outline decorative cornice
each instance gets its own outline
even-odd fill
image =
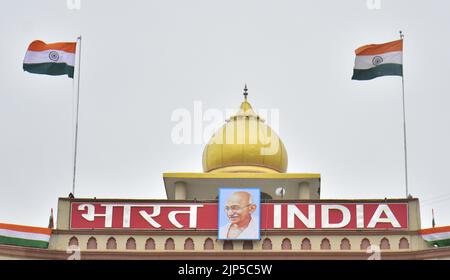
[[[169,179],[173,178],[180,179],[186,178],[193,179],[320,179],[320,173],[185,173],[181,172],[179,173],[163,173],[163,179]]]
[[[53,235],[87,235],[91,236],[100,235],[115,235],[144,236],[156,236],[160,235],[171,236],[217,236],[217,230],[141,230],[119,229],[86,229],[60,230],[53,230]],[[410,230],[381,229],[379,230],[325,230],[321,229],[317,230],[296,230],[298,229],[288,230],[284,229],[282,230],[261,230],[261,237],[286,235],[287,236],[315,236],[319,235],[326,236],[324,235],[335,236],[356,236],[360,235],[363,236],[368,235],[372,236],[377,235],[383,236],[396,235],[419,235],[418,231]]]
[[[406,203],[412,201],[418,201],[418,198],[394,198],[390,199],[320,199],[298,200],[275,200],[277,199],[263,200],[260,202],[264,203]],[[156,199],[131,199],[109,198],[72,198],[62,197],[58,199],[62,201],[81,202],[125,202],[148,203],[217,203],[219,200],[178,200]]]
[[[113,259],[128,260],[134,259],[147,260],[155,259],[162,260],[180,259],[187,260],[209,259],[218,260],[297,260],[315,259],[317,260],[336,259],[368,259],[368,254],[364,252],[329,251],[271,251],[273,250],[261,251],[244,250],[239,252],[235,251],[168,251],[164,252],[146,251],[115,252],[111,251],[81,251],[81,258],[86,260],[91,259],[101,260],[102,259],[115,260]],[[5,245],[0,245],[0,256],[25,259],[67,259],[71,255],[64,251],[21,247]],[[450,258],[450,247],[436,248],[414,251],[409,251],[381,252],[381,259],[385,260],[404,259],[421,259],[444,258]]]

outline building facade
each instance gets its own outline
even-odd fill
[[[246,97],[238,111],[215,133],[203,152],[203,173],[164,173],[163,178],[168,200],[60,198],[58,202],[57,223],[52,233],[48,249],[42,249],[0,245],[0,258],[7,259],[231,259],[450,259],[450,248],[435,248],[427,244],[418,232],[421,228],[419,199],[411,197],[406,199],[344,200],[320,199],[320,174],[287,173],[288,158],[286,149],[280,137],[254,112]],[[218,238],[218,194],[220,188],[256,188],[261,191],[260,218],[260,238],[253,240],[223,240]]]

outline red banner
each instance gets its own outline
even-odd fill
[[[167,203],[157,202],[153,203],[113,202],[72,202],[71,207],[71,220],[70,225],[71,229],[130,229],[153,230],[162,229],[175,230],[218,230],[218,203]],[[408,203],[343,203],[262,203],[259,214],[261,229],[341,229],[345,230],[354,229],[408,229]]]

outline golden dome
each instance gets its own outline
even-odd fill
[[[203,153],[203,168],[204,172],[243,172],[266,173],[286,173],[288,160],[286,150],[284,144],[278,136],[253,110],[251,106],[247,101],[247,91],[245,87],[245,99],[242,103],[238,112],[234,115],[214,134],[209,142],[206,146]]]

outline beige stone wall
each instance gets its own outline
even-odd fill
[[[263,240],[268,237],[272,243],[272,251],[282,251],[282,243],[284,238],[289,238],[292,245],[292,251],[300,251],[302,240],[307,237],[310,241],[312,246],[311,251],[323,251],[320,246],[323,239],[326,238],[330,241],[331,247],[331,251],[341,251],[340,246],[342,239],[346,238],[350,241],[351,247],[351,251],[358,252],[365,251],[360,248],[361,241],[366,238],[370,241],[371,245],[380,245],[381,239],[386,238],[389,240],[390,247],[389,251],[414,251],[428,248],[426,244],[419,235],[388,235],[372,236],[358,235],[348,236],[344,235],[327,236],[325,234],[322,236],[315,235],[307,236],[262,236],[260,241],[253,241],[253,251],[261,251]],[[160,235],[156,236],[144,235],[137,235],[133,236],[123,235],[95,235],[98,251],[105,251],[107,242],[110,237],[114,237],[117,243],[117,249],[114,251],[131,251],[126,249],[127,240],[131,237],[136,240],[136,251],[145,251],[145,245],[148,238],[153,238],[156,246],[155,251],[166,251],[164,246],[168,238],[172,238],[175,243],[175,251],[184,251],[184,245],[187,238],[191,238],[194,241],[195,247],[194,251],[204,251],[203,246],[206,239],[211,238],[214,243],[214,251],[223,251],[223,241],[217,240],[217,236],[203,236],[199,235],[191,236],[187,235],[181,236]],[[58,250],[65,250],[68,248],[69,240],[74,236],[78,239],[80,250],[88,250],[87,245],[88,239],[93,235],[53,235],[50,244],[49,249]],[[410,244],[409,249],[399,249],[399,243],[401,238],[406,238]],[[233,241],[234,246],[233,251],[243,251],[243,241]]]
[[[450,260],[450,256],[445,256],[447,257],[441,257],[431,258],[427,258],[427,260]]]
[[[410,230],[419,230],[421,229],[420,210],[420,205],[419,200],[412,200],[408,202],[409,206],[408,207],[409,229]]]
[[[18,257],[12,257],[0,255],[0,260],[25,260],[28,258]]]
[[[272,198],[277,199],[291,200],[296,199],[320,199],[319,189],[320,187],[320,178],[308,178],[302,174],[277,173],[275,174],[260,174],[256,173],[252,174],[246,173],[244,177],[242,173],[214,174],[209,173],[187,174],[192,176],[183,177],[187,175],[182,173],[176,178],[164,177],[164,179],[167,197],[170,199],[186,199],[191,200],[196,199],[200,200],[211,199],[216,199],[218,193],[218,189],[226,186],[241,187],[241,188],[258,186],[262,192],[269,194]],[[284,187],[286,192],[283,198],[277,196],[275,192],[278,187]],[[208,178],[212,175],[217,175],[219,178]]]
[[[70,202],[69,200],[65,200],[59,199],[58,202],[57,218],[56,223],[56,228],[59,229],[64,230],[68,230],[70,226]]]

